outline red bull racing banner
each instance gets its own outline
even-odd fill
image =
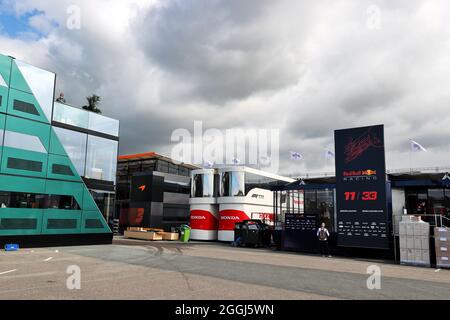
[[[335,130],[335,149],[336,183],[337,231],[338,246],[353,247],[378,248],[389,249],[387,200],[386,195],[385,153],[384,142],[384,125],[375,126],[363,127],[339,130]]]

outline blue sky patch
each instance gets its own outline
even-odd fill
[[[33,34],[36,38],[40,38],[45,37],[46,33],[33,27],[29,23],[29,19],[34,16],[39,15],[45,13],[42,11],[34,10],[19,16],[11,12],[0,12],[0,34],[5,34],[11,38],[16,38],[21,36],[25,34]],[[58,23],[54,22],[54,24],[56,28]]]

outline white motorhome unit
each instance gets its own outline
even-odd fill
[[[194,240],[218,240],[219,211],[219,205],[217,204],[218,186],[219,180],[217,172],[217,169],[199,169],[191,171],[191,197],[189,202],[190,204],[190,223],[191,231],[190,238]]]
[[[231,166],[212,169],[193,170],[191,174],[191,238],[195,240],[209,240],[234,241],[234,229],[235,223],[250,219],[259,219],[270,225],[274,224],[273,201],[273,192],[270,190],[271,186],[289,183],[295,180],[255,169],[242,166]]]

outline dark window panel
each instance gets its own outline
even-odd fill
[[[77,220],[75,219],[48,219],[47,224],[47,229],[73,229],[77,227]]]
[[[11,169],[16,169],[28,171],[38,172],[42,172],[42,162],[23,159],[8,157],[7,167]]]
[[[20,111],[26,113],[32,114],[38,116],[40,115],[34,104],[33,104],[18,100],[14,100],[13,103],[13,109],[17,111]]]
[[[0,221],[0,230],[8,230],[27,229],[36,229],[37,227],[37,219],[27,218],[2,218]]]
[[[52,173],[57,174],[70,176],[74,176],[74,174],[72,170],[69,166],[65,165],[57,164],[53,164],[52,167]]]

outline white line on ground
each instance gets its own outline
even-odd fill
[[[49,261],[54,257],[50,257],[44,260],[45,262]]]
[[[3,271],[5,272],[0,272],[0,276],[1,275],[13,272],[17,271],[17,269],[11,269],[13,270]]]

